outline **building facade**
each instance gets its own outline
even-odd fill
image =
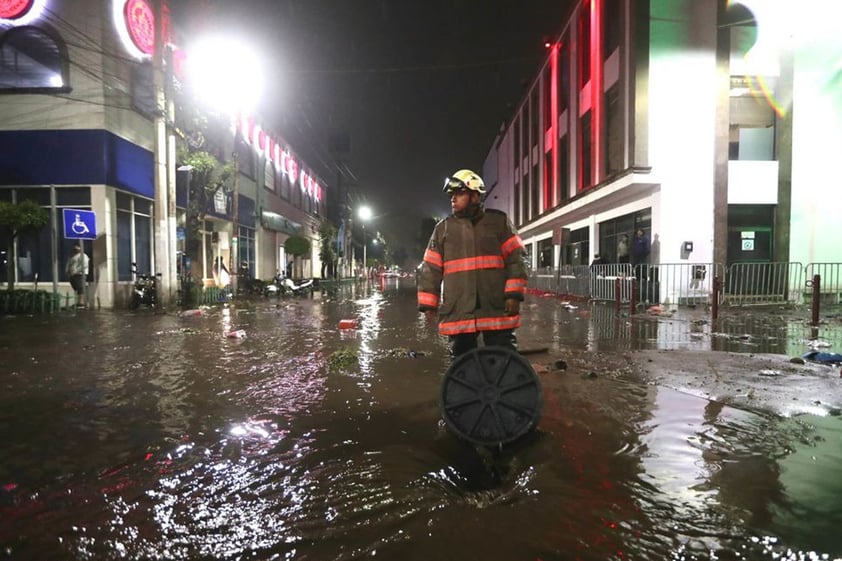
[[[51,223],[36,233],[24,233],[14,241],[12,255],[6,255],[6,240],[1,240],[0,281],[6,281],[14,269],[17,285],[51,287],[63,294],[71,290],[63,268],[76,239],[65,237],[64,208],[94,212],[96,235],[81,241],[91,259],[89,300],[105,308],[126,306],[131,292],[134,263],[141,272],[169,272],[171,292],[185,264],[186,217],[192,170],[179,159],[195,150],[208,151],[222,163],[235,164],[233,175],[201,201],[197,258],[189,265],[194,278],[209,286],[220,282],[219,265],[235,270],[243,261],[254,278],[271,279],[278,271],[301,278],[320,276],[319,230],[326,208],[326,185],[292,148],[257,117],[234,118],[203,136],[184,129],[177,108],[193,103],[178,86],[178,58],[170,58],[162,83],[154,71],[155,36],[171,38],[167,10],[156,27],[154,3],[149,0],[31,0],[4,4],[0,11],[0,201],[35,200],[50,213]],[[285,250],[285,242],[294,235],[310,240],[310,255],[291,256]],[[171,56],[178,50],[169,39],[161,49]]]
[[[485,175],[493,180],[486,204],[509,212],[530,252],[530,263],[534,270],[590,264],[598,254],[610,263],[624,262],[621,242],[641,228],[651,243],[650,264],[773,262],[842,262],[842,224],[827,205],[837,197],[838,181],[829,165],[842,150],[842,76],[839,64],[842,47],[834,28],[841,7],[831,0],[812,0],[801,3],[761,0],[584,0],[577,2],[509,122],[499,134],[485,162]]]

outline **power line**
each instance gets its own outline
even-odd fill
[[[509,64],[518,64],[538,61],[542,57],[530,56],[520,57],[474,62],[436,65],[421,65],[401,67],[363,68],[331,69],[291,70],[289,74],[294,75],[337,74],[380,74],[410,72],[429,71],[461,70],[471,68],[479,68],[491,66],[497,66]]]

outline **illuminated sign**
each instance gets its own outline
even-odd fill
[[[286,176],[292,184],[298,183],[301,191],[317,201],[322,199],[322,188],[314,177],[302,169],[297,159],[290,153],[289,149],[283,146],[267,133],[251,118],[242,117],[238,119],[237,126],[244,140],[273,163],[276,170]]]
[[[147,0],[113,0],[112,7],[112,15],[115,27],[124,46],[132,55],[139,59],[149,58],[154,54],[155,38],[155,12]],[[165,44],[169,42],[169,13],[168,6],[165,1],[162,6],[163,13],[162,18],[162,30]]]
[[[26,25],[40,17],[45,8],[46,0],[0,0],[0,24]]]
[[[132,41],[137,48],[143,53],[147,55],[152,55],[154,51],[155,31],[154,14],[151,8],[145,0],[128,0],[124,7],[124,11],[125,23]]]

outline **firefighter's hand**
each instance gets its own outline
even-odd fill
[[[436,321],[437,319],[437,310],[433,309],[428,309],[423,312],[427,321],[432,323]]]
[[[513,298],[509,298],[505,300],[505,315],[519,315],[520,301]]]

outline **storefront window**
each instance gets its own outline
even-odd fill
[[[255,229],[239,226],[238,241],[239,246],[238,251],[238,256],[240,263],[244,262],[248,264],[249,272],[253,277],[255,273]]]
[[[65,232],[61,207],[69,207],[86,210],[90,209],[90,190],[88,187],[56,188],[56,213],[51,212],[51,188],[25,188],[0,190],[0,199],[9,202],[34,201],[43,207],[49,214],[49,223],[37,231],[27,230],[20,232],[14,242],[14,253],[8,256],[8,239],[0,238],[0,280],[8,283],[9,264],[14,262],[12,256],[17,255],[17,282],[38,283],[50,282],[54,280],[53,272],[52,231],[60,232],[57,242],[56,257],[59,281],[65,281],[64,264],[72,253],[72,247],[78,240],[64,238],[61,233]],[[91,254],[90,247],[86,247],[86,251]],[[58,223],[53,224],[53,215]]]
[[[133,281],[132,262],[136,263],[139,272],[152,273],[152,239],[151,216],[151,201],[118,192],[116,198],[117,209],[118,281]]]
[[[21,90],[30,91],[53,90],[68,90],[67,54],[63,45],[44,31],[34,27],[26,26],[11,29],[0,35],[0,90]]]

